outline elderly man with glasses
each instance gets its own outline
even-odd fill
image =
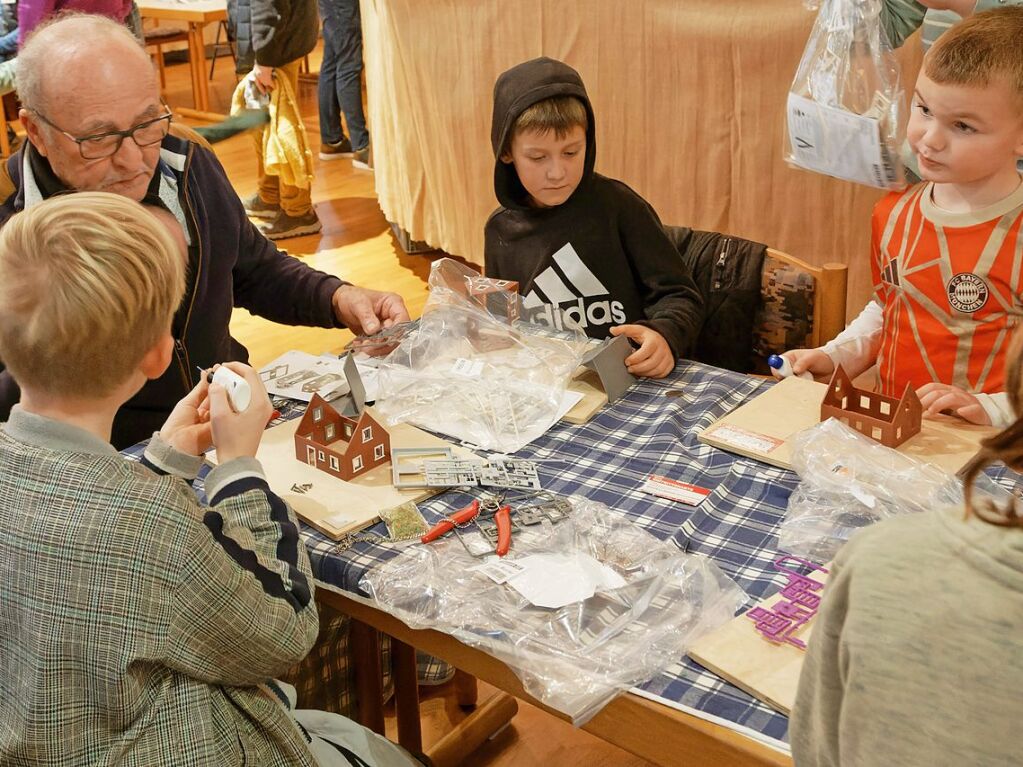
[[[157,79],[148,56],[126,28],[101,16],[72,14],[39,27],[22,48],[17,60],[21,118],[30,141],[0,167],[0,225],[15,213],[55,194],[87,190],[112,192],[168,210],[181,225],[187,247],[188,289],[173,322],[176,360],[161,378],[151,381],[117,414],[112,443],[121,448],[147,437],[160,428],[172,408],[196,383],[196,366],[205,368],[218,362],[247,359],[247,350],[229,335],[229,322],[234,305],[283,324],[349,328],[360,334],[409,319],[402,299],[397,294],[360,288],[312,268],[276,249],[249,221],[223,169],[211,151],[170,133],[171,114],[160,99]],[[5,420],[20,394],[16,383],[0,364],[0,422]]]

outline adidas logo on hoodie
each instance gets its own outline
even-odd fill
[[[594,326],[625,324],[626,316],[622,302],[610,300],[610,292],[583,262],[572,245],[568,243],[553,255],[553,264],[536,277],[530,290],[523,299],[523,306],[532,321],[538,321],[558,329],[585,329]],[[599,297],[603,300],[593,300]]]

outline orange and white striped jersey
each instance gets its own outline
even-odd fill
[[[926,183],[886,196],[875,205],[872,222],[872,271],[876,295],[883,308],[883,325],[877,359],[882,394],[900,396],[908,383],[915,389],[931,381],[954,385],[968,391],[990,393],[1004,391],[1005,356],[1011,332],[1023,314],[1023,184],[1014,194],[983,210],[967,213],[952,213],[938,208],[932,201],[932,184]]]

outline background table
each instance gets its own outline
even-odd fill
[[[224,119],[226,115],[209,112],[209,99],[203,29],[208,24],[228,19],[226,0],[139,0],[138,5],[141,17],[156,20],[183,21],[187,23],[189,61],[194,103],[194,109],[180,107],[175,110],[182,116],[215,121]]]

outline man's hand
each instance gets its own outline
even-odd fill
[[[950,411],[959,417],[971,423],[983,425],[991,425],[991,419],[976,396],[955,386],[939,383],[929,383],[917,389],[917,394],[924,408],[923,417],[933,417],[945,411]]]
[[[407,322],[410,318],[402,298],[395,293],[372,290],[350,285],[342,285],[335,293],[332,300],[335,313],[338,319],[356,335],[371,335],[400,322]]]
[[[653,378],[663,378],[671,372],[675,364],[674,356],[666,340],[656,331],[646,326],[634,324],[626,324],[610,328],[610,333],[615,336],[623,335],[640,347],[625,359],[626,368],[632,375]]]
[[[829,380],[835,369],[834,363],[830,356],[819,349],[797,349],[784,352],[782,356],[790,363],[794,377],[808,371],[818,380]],[[772,374],[777,378],[781,377],[776,371],[772,370]]]
[[[231,370],[245,379],[251,390],[250,404],[243,412],[235,413],[231,408],[226,389],[217,384],[210,384],[208,393],[210,421],[212,426],[213,442],[216,446],[218,461],[222,464],[239,457],[255,457],[263,432],[272,415],[273,409],[266,391],[257,371],[247,365],[237,362],[224,363]]]
[[[951,11],[963,18],[967,18],[973,14],[978,0],[918,0],[920,4],[930,9],[937,10],[946,10]]]
[[[269,67],[256,63],[253,68],[254,79],[257,87],[261,93],[266,94],[271,92],[275,86],[273,78],[273,67]]]
[[[209,421],[208,386],[205,376],[201,376],[199,384],[190,391],[174,408],[160,431],[161,438],[179,452],[197,456],[205,452],[212,444],[212,429]]]

